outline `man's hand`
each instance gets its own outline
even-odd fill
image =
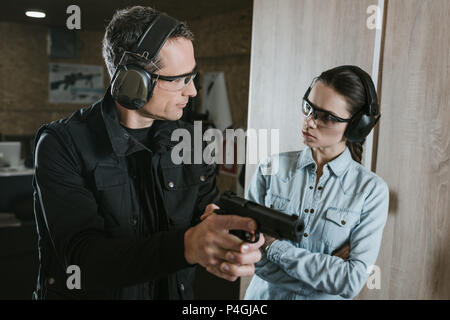
[[[258,242],[253,244],[244,242],[237,237],[229,233],[229,230],[243,230],[254,233],[257,225],[253,219],[230,215],[223,216],[214,214],[213,211],[220,208],[212,203],[206,207],[204,214],[201,216],[202,222],[196,226],[187,230],[185,234],[185,257],[188,262],[192,264],[197,263],[205,267],[207,271],[221,278],[231,281],[235,281],[238,277],[245,276],[250,276],[254,274],[254,264],[262,258],[259,249],[264,242],[264,238],[262,235]]]
[[[339,257],[344,260],[348,260],[350,252],[350,247],[348,242],[341,247],[333,252],[332,255],[335,256]]]

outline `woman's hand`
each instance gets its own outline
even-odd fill
[[[265,234],[264,233],[264,237],[265,241],[261,248],[265,251],[267,247],[271,245],[276,239],[277,241],[277,239]]]
[[[350,252],[350,246],[348,242],[343,245],[343,246],[336,250],[332,253],[332,256],[336,256],[346,261],[347,260],[348,260]]]

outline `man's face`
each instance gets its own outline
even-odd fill
[[[188,102],[189,98],[196,96],[197,91],[192,80],[186,87],[178,91],[171,91],[162,88],[164,80],[159,79],[153,93],[152,97],[142,109],[138,110],[139,115],[147,118],[165,120],[176,120],[180,119],[183,113],[183,109]],[[159,75],[164,76],[175,76],[190,73],[196,68],[196,62],[194,56],[194,51],[192,41],[185,38],[180,37],[168,40],[160,50],[160,56],[164,67],[160,69]]]

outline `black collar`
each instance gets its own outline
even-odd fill
[[[175,129],[180,127],[179,121],[158,120],[158,127],[154,135],[150,146],[151,150],[146,147],[133,138],[120,124],[116,106],[108,88],[102,101],[101,102],[101,112],[112,147],[117,156],[127,156],[137,151],[146,150],[152,152],[161,152],[170,150],[179,142],[175,141],[171,141],[171,134]]]

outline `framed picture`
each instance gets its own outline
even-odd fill
[[[101,99],[104,93],[104,70],[103,66],[74,64],[58,63],[49,63],[49,103],[64,103],[85,104],[89,104]]]

